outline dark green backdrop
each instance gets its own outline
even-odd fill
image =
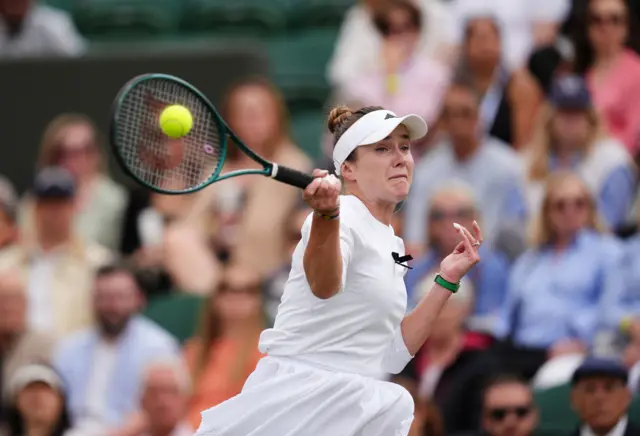
[[[0,120],[2,140],[0,148],[0,172],[10,178],[21,192],[29,187],[34,174],[34,165],[42,132],[48,121],[61,112],[81,112],[90,115],[105,133],[108,129],[110,106],[114,97],[122,85],[135,75],[153,72],[173,74],[186,79],[204,92],[217,105],[225,89],[234,81],[249,75],[267,73],[267,62],[257,49],[250,46],[235,46],[226,48],[208,47],[186,52],[182,49],[153,51],[141,49],[123,54],[101,54],[75,60],[40,60],[0,63],[0,93],[2,100],[0,107]],[[111,161],[110,167],[116,178],[130,183],[115,167]]]

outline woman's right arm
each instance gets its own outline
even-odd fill
[[[315,296],[322,299],[327,299],[338,293],[342,287],[343,273],[343,251],[341,247],[339,208],[339,197],[341,186],[339,180],[325,171],[315,170],[313,174],[316,179],[305,189],[304,199],[315,212],[312,217],[308,239],[304,253],[303,264],[306,277],[312,291]]]
[[[312,220],[309,238],[304,254],[303,266],[310,288],[315,296],[322,299],[327,299],[338,293],[342,286],[343,263],[340,242],[340,226],[339,219],[326,220],[315,213]]]

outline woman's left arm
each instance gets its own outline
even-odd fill
[[[423,298],[412,312],[404,318],[384,356],[383,363],[383,369],[388,372],[397,374],[401,371],[422,346],[430,334],[432,326],[451,295],[452,291],[440,285],[435,283],[428,294]],[[474,229],[475,237],[465,228],[457,224],[454,224],[460,236],[461,240],[450,255],[443,260],[440,265],[440,276],[446,281],[452,284],[458,284],[462,278],[480,259],[478,249],[482,241],[482,235],[478,224],[474,222]]]
[[[514,149],[519,150],[524,148],[531,140],[532,135],[537,116],[538,110],[542,101],[542,92],[531,75],[526,70],[520,70],[513,73],[512,78],[507,89],[508,97],[512,107],[512,145]]]

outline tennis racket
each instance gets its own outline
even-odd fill
[[[124,85],[113,102],[110,132],[110,143],[117,160],[127,174],[140,184],[154,191],[165,194],[185,194],[198,191],[216,182],[233,177],[252,174],[262,175],[302,189],[306,188],[314,179],[311,175],[271,162],[260,156],[244,144],[227,125],[214,106],[198,89],[180,78],[163,74],[145,74],[134,78]],[[181,105],[189,109],[193,118],[193,127],[187,135],[178,139],[172,139],[163,133],[159,124],[159,118],[163,110],[169,105]],[[263,169],[245,169],[221,174],[227,154],[229,140],[234,142],[240,150],[261,165]]]

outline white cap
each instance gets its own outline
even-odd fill
[[[403,117],[397,117],[395,113],[387,110],[378,110],[370,113],[363,116],[345,131],[338,141],[333,151],[333,160],[336,174],[340,176],[341,170],[341,166],[352,152],[359,146],[373,144],[384,139],[388,136],[401,124],[405,125],[409,131],[410,139],[413,140],[421,138],[426,135],[428,130],[426,122],[419,116],[414,114],[407,115]]]
[[[10,379],[7,392],[11,397],[15,397],[20,391],[32,383],[39,382],[44,383],[57,390],[62,390],[62,384],[61,380],[54,370],[47,366],[39,364],[31,364],[18,368]]]

